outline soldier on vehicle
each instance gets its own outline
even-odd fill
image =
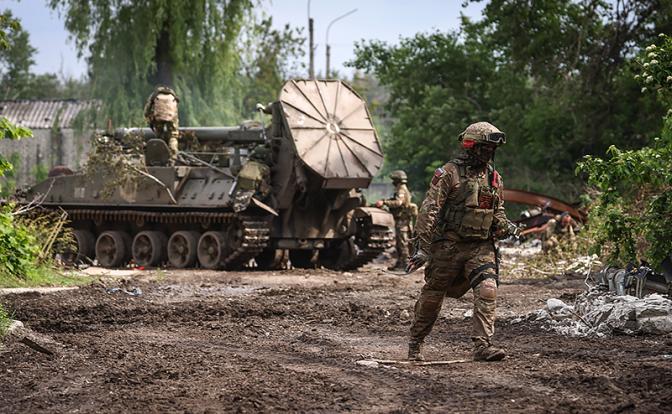
[[[270,169],[271,157],[271,149],[264,145],[258,145],[250,153],[248,159],[242,167],[236,178],[234,186],[233,201],[233,209],[237,212],[242,211],[247,208],[252,197],[255,196],[261,201],[266,201],[271,193]]]
[[[469,289],[473,289],[474,301],[472,340],[474,344],[474,361],[496,361],[505,358],[505,351],[491,345],[494,328],[499,265],[494,240],[517,234],[518,230],[506,217],[502,199],[503,181],[493,165],[495,149],[506,142],[505,134],[488,122],[479,122],[470,125],[458,136],[465,153],[436,170],[421,208],[416,227],[415,252],[406,271],[412,272],[428,261],[425,271],[425,282],[415,307],[415,317],[411,328],[408,354],[409,360],[423,360],[422,347],[425,338],[430,332],[440,312],[445,295],[456,299],[463,296]]]
[[[375,206],[379,208],[387,206],[395,221],[396,248],[397,258],[395,264],[388,269],[390,270],[404,270],[407,264],[409,253],[409,239],[412,232],[413,221],[417,216],[417,206],[411,202],[412,196],[411,192],[407,189],[407,176],[405,172],[401,170],[396,170],[389,175],[395,187],[395,192],[392,197],[384,200],[378,200]]]
[[[178,152],[179,125],[178,108],[179,99],[176,94],[171,88],[159,85],[149,97],[146,102],[144,110],[145,119],[158,138],[163,139],[167,144],[170,150],[171,158],[174,162]]]

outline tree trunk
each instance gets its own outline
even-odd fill
[[[155,86],[161,85],[173,88],[173,78],[172,69],[173,63],[170,52],[170,34],[168,24],[166,20],[157,42],[155,52],[156,72],[154,78]]]

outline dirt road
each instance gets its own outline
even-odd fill
[[[52,358],[19,344],[9,344],[0,355],[0,412],[252,412],[266,411],[461,412],[669,412],[672,406],[672,337],[615,337],[603,339],[564,338],[527,323],[508,324],[517,315],[542,307],[546,298],[559,297],[569,301],[581,288],[580,282],[502,282],[496,340],[509,351],[509,357],[500,363],[468,363],[435,367],[364,367],[354,362],[368,358],[404,358],[413,302],[421,286],[420,271],[412,277],[392,276],[375,267],[352,274],[320,270],[245,273],[194,271],[153,273],[132,277],[126,287],[142,289],[139,297],[120,292],[108,293],[102,285],[49,294],[23,294],[0,297],[17,320],[65,345],[65,351]],[[469,293],[463,300],[448,300],[425,353],[431,359],[470,358],[470,320],[463,315],[471,308]]]

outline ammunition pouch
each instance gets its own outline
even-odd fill
[[[494,218],[494,211],[491,209],[484,209],[468,207],[460,209],[448,209],[443,219],[444,223],[443,226],[444,230],[452,231],[458,234],[461,238],[485,240],[490,238],[490,231]]]
[[[443,206],[442,225],[444,231],[451,231],[457,234],[460,238],[474,240],[488,240],[491,236],[491,229],[494,221],[495,213],[494,208],[497,200],[493,188],[489,185],[489,181],[479,183],[479,179],[467,177],[465,165],[458,165],[461,184],[454,200]]]

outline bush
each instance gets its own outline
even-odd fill
[[[0,340],[5,335],[6,331],[9,326],[10,323],[10,319],[8,314],[1,304],[0,305]]]
[[[597,242],[595,247],[598,253],[606,253],[611,261],[620,264],[642,258],[657,266],[672,250],[672,156],[672,108],[664,120],[664,126],[660,136],[653,139],[650,145],[638,150],[624,151],[613,146],[608,149],[608,159],[586,156],[577,168],[577,172],[586,174],[589,185],[593,186],[600,192],[590,212],[591,227]],[[635,77],[643,84],[642,93],[652,91],[667,108],[672,107],[672,38],[661,34],[659,44],[649,45],[637,60],[643,72]]]
[[[3,206],[0,210],[0,274],[17,277],[25,277],[35,266],[40,251],[40,247],[33,230],[16,219],[12,214],[12,210],[10,206]]]

